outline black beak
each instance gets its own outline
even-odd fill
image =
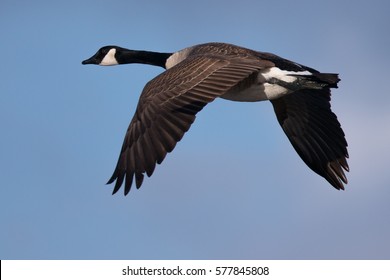
[[[98,63],[95,57],[94,56],[90,58],[83,61],[82,62],[83,65],[90,64],[98,64]]]

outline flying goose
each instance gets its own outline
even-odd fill
[[[330,99],[330,88],[336,88],[339,81],[338,74],[321,73],[314,69],[285,59],[270,53],[260,52],[226,43],[207,43],[189,47],[173,53],[165,53],[131,50],[115,46],[106,46],[101,48],[91,58],[84,60],[81,64],[93,64],[105,66],[134,63],[149,64],[162,67],[166,70],[146,84],[140,97],[135,114],[127,130],[116,168],[107,184],[115,183],[113,194],[117,193],[124,181],[124,194],[127,195],[131,188],[134,176],[137,189],[141,187],[145,173],[149,178],[153,173],[156,163],[161,164],[167,153],[171,152],[195,120],[195,116],[206,105],[218,97],[234,101],[254,102],[267,100],[271,101],[279,123],[298,154],[310,169],[325,178],[336,190],[344,189],[343,183],[348,184],[343,169],[349,172],[347,145],[344,133],[336,116],[331,110]]]

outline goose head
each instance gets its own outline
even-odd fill
[[[148,64],[161,67],[166,68],[166,64],[167,60],[173,53],[163,53],[147,51],[139,50],[131,50],[124,48],[116,46],[106,46],[101,48],[90,58],[86,60],[82,61],[82,64],[94,64],[102,66],[109,66],[121,64],[128,64],[135,63],[144,64]]]
[[[126,50],[122,48],[117,46],[105,46],[101,48],[91,57],[83,61],[82,62],[83,65],[88,64],[94,64],[104,66],[109,66],[121,64],[119,63],[121,54]]]

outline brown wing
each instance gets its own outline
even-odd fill
[[[347,184],[347,179],[343,170],[350,171],[346,159],[348,158],[347,145],[344,133],[336,116],[331,110],[330,103],[330,87],[317,90],[300,90],[276,100],[271,101],[279,122],[291,143],[304,162],[314,171],[326,179],[331,185],[337,189],[344,189],[343,183]]]
[[[141,186],[145,174],[151,176],[157,163],[161,163],[167,154],[173,150],[177,142],[181,140],[184,134],[195,120],[195,116],[205,105],[224,93],[243,80],[262,69],[274,65],[268,61],[265,61],[241,58],[227,60],[222,57],[216,56],[210,57],[194,56],[189,58],[161,74],[149,82],[142,92],[136,112],[128,128],[116,168],[108,183],[112,183],[116,180],[113,194],[117,192],[125,180],[125,196],[130,190],[134,175],[137,189]]]

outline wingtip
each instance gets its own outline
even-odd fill
[[[116,173],[115,171],[114,173],[111,177],[106,183],[106,185],[112,184],[117,178]],[[118,188],[116,183],[115,186],[113,190],[112,195],[113,195],[119,190],[119,186]]]
[[[120,182],[119,178],[118,178],[115,184],[115,186],[113,190],[112,195],[114,195],[120,188],[122,184],[122,182]]]
[[[340,191],[345,191],[345,187],[343,183],[339,180],[339,184],[338,184],[336,189]]]
[[[110,178],[107,182],[106,185],[110,184],[114,182],[118,176],[118,171],[116,168],[115,170]]]
[[[124,194],[126,197],[129,192],[130,192],[133,181],[134,174],[129,173],[127,175],[126,173],[125,185]]]
[[[138,190],[141,186],[143,182],[144,176],[142,173],[136,173],[135,176],[136,174],[135,178],[136,176],[136,187]]]
[[[348,172],[349,171],[349,167],[345,158],[340,158],[327,164],[327,171],[328,175],[326,178],[332,186],[338,190],[345,190],[345,186],[344,185],[348,184],[348,180],[344,172],[344,170]]]
[[[134,174],[128,173],[130,174],[122,174],[116,170],[106,184],[107,185],[111,184],[115,181],[115,185],[113,190],[112,195],[116,194],[118,191],[122,186],[122,185],[124,181],[124,195],[127,196],[131,189],[132,184],[133,182]],[[138,173],[140,174],[136,174],[136,186],[138,190],[142,184],[144,176],[142,173]]]
[[[124,174],[120,172],[116,169],[111,177],[106,184],[107,185],[113,183],[115,180],[115,184],[112,194],[113,196],[121,187],[125,177],[125,174]]]
[[[335,189],[339,191],[342,190],[340,191],[345,191],[345,187],[342,181],[338,178],[334,179],[334,178],[329,179],[327,177],[326,179]]]

